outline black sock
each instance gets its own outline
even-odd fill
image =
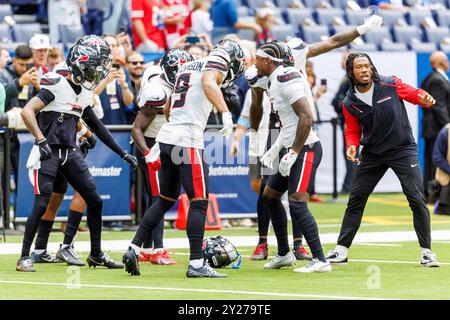
[[[165,213],[172,207],[175,202],[169,201],[160,197],[157,202],[153,203],[151,207],[147,209],[136,233],[132,241],[133,244],[139,247],[141,247],[143,243],[151,238],[153,229],[158,225],[163,218]]]
[[[208,200],[200,200],[198,201],[194,201],[190,203],[187,220],[187,225],[186,229],[189,240],[190,246],[190,260],[203,259],[202,248],[202,244],[204,236],[205,223],[208,204]]]
[[[296,218],[294,217],[292,212],[290,212],[292,225],[292,234],[294,241],[294,247],[297,245],[301,245],[302,241],[302,237],[303,237],[300,226],[299,225]],[[296,240],[297,239],[299,240]]]
[[[152,233],[153,244],[153,248],[157,249],[164,248],[163,244],[164,224],[164,216],[159,223],[155,228]]]
[[[87,222],[90,233],[91,250],[90,255],[97,257],[101,255],[101,243],[102,221],[102,208],[103,204],[102,200],[96,191],[94,190],[82,195],[87,205]]]
[[[39,225],[38,233],[37,236],[35,244],[35,250],[43,250],[47,249],[47,246],[50,233],[51,233],[54,222],[53,220],[45,220],[41,219]]]
[[[311,250],[313,257],[318,259],[324,262],[326,261],[320,239],[317,224],[312,214],[309,210],[306,202],[290,201],[289,202],[290,211],[297,221],[302,231],[306,241]]]
[[[258,198],[257,203],[257,220],[258,226],[259,242],[258,244],[266,243],[267,242],[267,238],[270,220],[270,213],[268,209],[266,200],[265,199],[261,194]]]
[[[302,246],[302,241],[300,238],[299,240],[295,240],[293,241],[294,247],[294,248],[298,248]]]
[[[29,256],[31,247],[35,236],[39,226],[40,221],[42,217],[45,213],[48,204],[50,200],[50,196],[40,195],[36,195],[35,198],[33,208],[31,213],[26,222],[24,235],[22,248],[21,257]]]
[[[287,224],[287,218],[285,210],[280,199],[273,199],[266,197],[264,197],[268,207],[270,213],[270,217],[272,221],[273,228],[277,239],[278,247],[278,255],[283,256],[287,254],[290,251],[288,239]]]
[[[69,210],[69,214],[68,216],[66,228],[64,232],[64,237],[63,244],[68,245],[70,245],[73,241],[83,216],[83,214],[79,212],[77,212],[73,210]]]

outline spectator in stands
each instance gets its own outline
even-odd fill
[[[135,47],[138,51],[149,52],[163,52],[167,47],[160,14],[161,7],[158,0],[132,0],[132,10],[131,14],[132,24],[132,29]]]
[[[103,22],[105,13],[105,9],[108,8],[108,0],[87,0],[87,13],[82,16],[82,20],[85,34],[94,34],[99,36],[103,34]]]
[[[36,69],[33,65],[33,53],[29,45],[24,44],[17,47],[15,51],[15,56],[11,62],[7,64],[6,68],[0,72],[0,82],[5,88],[6,94],[5,107],[5,111],[8,111],[14,107],[18,107],[23,108],[28,101],[40,90],[39,77]],[[11,141],[11,158],[12,168],[14,173],[16,185],[17,185],[19,152],[20,145],[16,134],[13,134]]]
[[[195,34],[205,34],[211,37],[211,33],[213,29],[213,23],[209,12],[211,4],[210,0],[194,0],[193,10],[191,14],[191,18],[192,24],[191,32]]]
[[[422,120],[422,136],[425,140],[423,181],[425,193],[425,197],[428,198],[427,186],[429,181],[433,179],[436,169],[432,162],[433,149],[437,135],[441,129],[449,122],[450,108],[450,88],[449,79],[446,73],[449,69],[449,62],[446,54],[440,51],[433,53],[430,57],[430,61],[433,71],[422,81],[421,88],[430,93],[436,99],[436,104],[431,108],[422,108],[423,115]]]
[[[48,0],[48,18],[50,34],[50,38],[53,43],[57,43],[60,41],[59,28],[60,25],[65,25],[75,27],[81,26],[81,16],[87,12],[86,4],[86,0]]]
[[[344,157],[346,165],[346,172],[341,192],[344,193],[350,193],[352,184],[353,173],[355,168],[355,164],[351,161],[346,158],[346,148],[344,132],[344,123],[345,123],[343,114],[342,105],[344,99],[346,94],[350,87],[350,81],[346,73],[340,83],[337,93],[332,101],[332,104],[336,113],[338,117],[343,136],[343,149]],[[341,66],[343,70],[345,70],[346,62],[348,57],[351,52],[352,51],[348,50],[342,55]]]
[[[48,67],[49,71],[53,71],[56,65],[64,61],[64,57],[63,53],[61,49],[57,47],[55,47],[51,49],[48,56]]]
[[[144,70],[144,65],[145,63],[143,55],[136,51],[134,51],[129,55],[127,57],[127,69],[130,76],[130,82],[131,84],[130,89],[134,96],[134,106],[137,106],[138,92],[139,94],[142,77]],[[134,107],[133,110],[128,113],[128,123],[133,123],[135,118],[137,114],[137,107]]]
[[[0,48],[0,71],[5,69],[9,61],[11,61],[11,59],[10,54],[8,49],[4,48]]]
[[[168,48],[173,48],[174,42],[175,44],[179,37],[190,32],[191,26],[192,25],[191,20],[189,9],[189,0],[162,0],[162,5],[163,9],[162,12],[166,41]]]
[[[33,54],[33,61],[38,73],[40,79],[41,76],[49,71],[47,65],[49,52],[51,48],[50,43],[48,36],[41,34],[36,34],[29,40],[29,45],[32,50]]]
[[[441,187],[437,203],[436,202],[434,213],[437,214],[443,214],[450,215],[450,185],[449,187],[450,179],[450,160],[449,137],[449,132],[450,124],[448,124],[442,128],[437,136],[436,141],[433,152],[433,164],[437,167],[436,171],[435,178]]]
[[[273,9],[269,7],[265,7],[257,11],[256,18],[256,23],[260,25],[262,29],[262,32],[256,35],[257,48],[264,44],[273,40],[275,40],[272,35],[270,31],[272,27],[276,24],[276,21]]]
[[[197,60],[201,58],[206,57],[213,48],[213,44],[211,42],[209,37],[205,34],[200,34],[196,37],[198,38],[198,42],[187,42],[188,37],[195,38],[190,35],[184,35],[179,38],[174,44],[174,48],[178,48],[183,49],[191,53],[195,60]]]
[[[94,89],[95,94],[99,95],[104,114],[102,121],[104,124],[113,125],[124,125],[128,123],[127,108],[133,103],[134,96],[130,89],[129,75],[117,62],[117,58],[119,54],[119,45],[116,37],[112,35],[105,35],[104,38],[111,50],[113,61],[112,67],[110,72],[105,79],[101,81],[99,85]]]
[[[258,34],[262,32],[261,26],[255,23],[249,22],[239,21],[238,18],[237,8],[237,4],[236,0],[213,0],[212,6],[210,11],[214,27],[212,33],[212,41],[214,44],[223,38],[226,34],[233,33],[237,33],[237,29],[252,29]]]
[[[130,37],[126,32],[120,32],[116,37],[119,44],[119,47],[118,52],[116,58],[117,64],[118,62],[121,66],[126,67],[126,57],[131,54],[133,50]]]

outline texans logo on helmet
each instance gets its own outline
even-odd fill
[[[81,56],[76,60],[76,62],[87,61],[89,60],[89,56],[85,55]]]

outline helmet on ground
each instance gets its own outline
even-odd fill
[[[214,268],[223,268],[227,266],[233,262],[239,257],[239,253],[233,244],[228,240],[220,236],[204,239],[202,246],[202,250],[203,256],[210,266]]]

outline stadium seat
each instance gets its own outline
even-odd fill
[[[331,34],[333,34],[345,31],[348,31],[357,27],[353,25],[347,25],[345,26],[333,26],[334,33]]]
[[[84,30],[83,26],[75,26],[59,25],[59,31],[61,42],[67,47],[68,47],[68,43],[75,43],[78,38],[83,36],[84,34]]]
[[[311,9],[287,9],[287,13],[289,21],[289,23],[293,25],[296,29],[298,26],[302,24],[302,23],[305,18],[309,18],[312,19],[312,14]]]
[[[0,23],[3,23],[4,17],[7,16],[13,16],[13,14],[11,6],[8,4],[1,4],[0,7]]]
[[[450,10],[441,10],[443,11],[438,11],[436,12],[437,18],[437,20],[440,26],[444,26],[446,27],[450,26]]]
[[[418,43],[411,43],[410,45],[412,50],[413,50],[416,52],[424,52],[429,53],[433,52],[437,50],[437,47],[435,43],[428,43],[420,42]]]
[[[261,8],[263,7],[265,2],[271,2],[274,6],[275,8],[275,4],[270,0],[247,0],[248,6],[250,8],[256,9]]]
[[[277,7],[281,9],[289,8],[290,3],[291,5],[292,0],[276,0],[277,4]]]
[[[3,43],[8,43],[13,41],[13,40],[10,28],[7,24],[0,24],[0,40],[2,43],[3,46]]]
[[[329,31],[327,26],[322,25],[320,26],[304,26],[302,27],[303,35],[303,40],[307,43],[312,43],[320,41],[322,36],[329,36]]]
[[[418,26],[395,26],[393,27],[394,37],[396,42],[406,43],[410,43],[411,39],[415,39],[422,40],[422,33]]]
[[[359,52],[374,51],[378,51],[377,45],[376,45],[373,43],[364,43],[359,45],[357,44],[351,43],[350,45],[350,49],[353,49],[351,50]]]
[[[411,9],[407,14],[408,20],[410,25],[421,26],[422,21],[426,18],[428,17],[432,18],[431,11],[425,10],[417,10]]]
[[[274,38],[274,39],[283,41],[288,40],[293,37],[295,37],[295,29],[292,25],[288,24],[284,25],[280,25],[272,27],[271,32]]]
[[[39,23],[31,23],[29,24],[17,24],[13,26],[13,32],[15,37],[15,41],[18,42],[24,42],[28,43],[28,42],[33,35],[36,34],[42,33],[41,26]]]
[[[381,26],[381,27],[365,34],[364,37],[366,41],[378,45],[382,42],[383,39],[392,40],[391,34],[388,27],[386,26]]]
[[[370,16],[370,12],[368,10],[364,10],[358,11],[349,10],[346,12],[346,16],[348,24],[355,25],[359,25],[365,22],[363,21]]]
[[[405,20],[404,19],[404,17],[401,11],[393,10],[380,10],[380,16],[384,17],[383,18],[383,25],[390,27],[395,24],[395,22],[399,19]]]
[[[440,50],[448,54],[450,53],[450,44],[440,44]]]
[[[316,8],[321,1],[317,0],[303,0],[303,2],[307,8],[311,8],[312,9]],[[329,4],[329,1],[323,1],[323,2],[328,2]]]
[[[385,42],[380,44],[380,47],[382,51],[408,51],[408,48],[406,44],[404,43]]]
[[[239,6],[237,9],[238,13],[238,17],[245,17],[249,15],[249,9],[247,7],[243,6]]]
[[[447,27],[439,27],[435,28],[426,28],[425,31],[426,37],[429,42],[434,43],[440,43],[442,39],[443,39],[450,36],[449,28]]]
[[[338,8],[345,9],[347,4],[347,1],[349,0],[331,0],[332,5],[336,8]]]
[[[255,31],[251,29],[239,29],[238,31],[238,35],[241,39],[246,40],[255,41]]]
[[[344,14],[343,10],[334,8],[336,9],[318,9],[317,12],[317,20],[319,24],[326,25],[330,25],[332,24],[335,17],[339,17],[343,19],[344,15]]]

